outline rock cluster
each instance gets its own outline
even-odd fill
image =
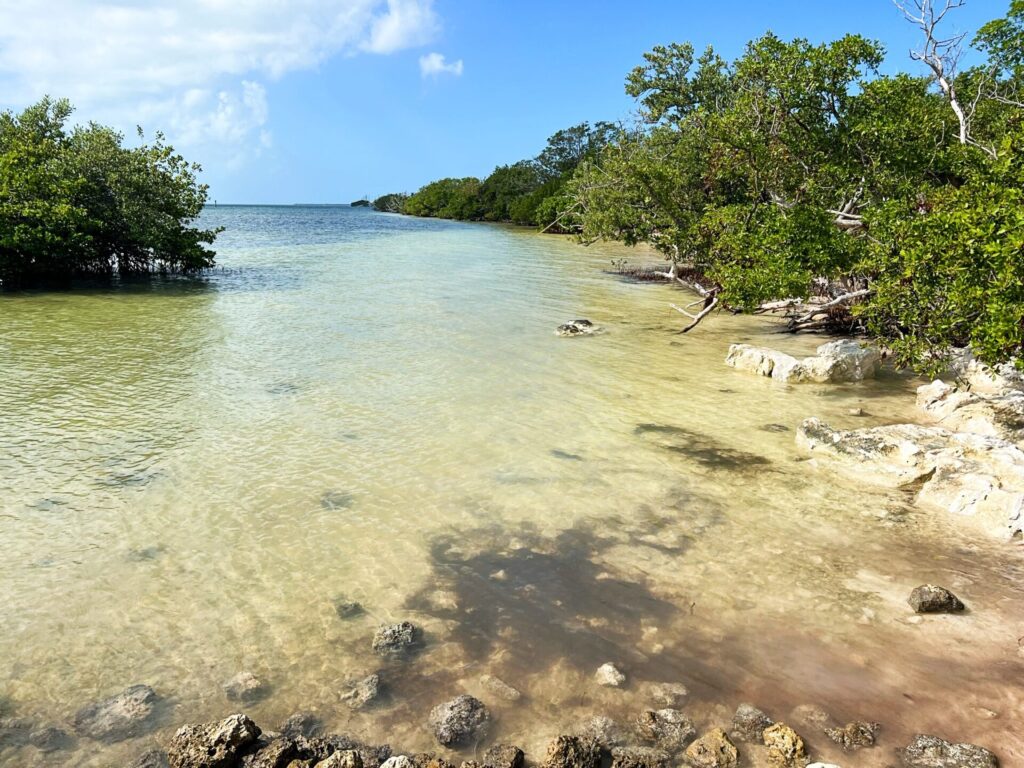
[[[735,368],[786,382],[795,383],[855,382],[875,377],[881,363],[881,355],[878,349],[871,345],[851,340],[838,340],[819,346],[815,356],[799,359],[779,351],[742,344],[735,344],[730,347],[726,363]]]

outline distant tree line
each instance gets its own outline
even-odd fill
[[[546,147],[536,158],[498,167],[483,180],[474,177],[441,179],[428,184],[412,195],[400,194],[384,195],[373,202],[377,210],[419,216],[474,221],[503,222],[534,226],[559,231],[568,231],[563,214],[570,201],[567,195],[567,185],[583,161],[597,162],[602,150],[617,134],[618,128],[610,123],[600,122],[593,125],[586,122],[558,132],[548,139]]]

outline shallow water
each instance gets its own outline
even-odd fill
[[[223,681],[249,669],[272,686],[266,699],[243,708],[267,729],[297,710],[313,710],[334,730],[408,751],[431,747],[423,722],[432,706],[463,691],[481,696],[497,716],[490,740],[516,742],[537,758],[550,737],[597,713],[627,722],[651,703],[651,683],[683,682],[691,693],[683,708],[702,728],[727,724],[735,705],[749,700],[783,720],[800,703],[820,706],[839,718],[880,721],[880,746],[856,754],[857,766],[886,766],[915,731],[987,745],[1009,766],[1024,764],[1022,659],[1024,559],[1019,546],[983,541],[911,506],[907,493],[861,486],[805,463],[793,442],[796,424],[812,414],[844,427],[915,420],[912,378],[888,373],[877,382],[845,386],[787,386],[734,371],[722,364],[729,342],[748,341],[804,353],[823,340],[775,334],[770,320],[720,315],[684,338],[669,304],[683,295],[669,286],[623,282],[602,271],[624,251],[499,227],[415,220],[343,208],[218,208],[208,211],[208,223],[228,227],[218,244],[221,268],[207,279],[104,290],[0,296],[0,710],[64,728],[78,707],[143,681],[167,698],[166,719],[148,735],[110,746],[79,738],[71,750],[44,755],[31,746],[0,751],[0,765],[118,765],[166,739],[181,722],[218,718],[240,707],[224,699]],[[426,627],[427,647],[409,662],[381,662],[369,648],[375,626],[405,618]],[[948,585],[970,606],[967,615],[917,619],[904,602],[912,586],[931,581]],[[346,681],[380,670],[390,697],[377,709],[353,714],[339,697]],[[557,339],[554,326],[584,315],[607,330],[590,338]],[[852,764],[816,731],[793,721],[818,758]],[[621,691],[598,688],[592,673],[610,660],[629,678]],[[504,702],[481,688],[488,673],[523,691],[520,701]],[[339,597],[361,602],[366,613],[342,621],[334,608]]]

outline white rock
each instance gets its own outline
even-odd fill
[[[1008,389],[999,394],[984,394],[972,391],[968,392],[937,380],[930,384],[919,387],[917,393],[917,406],[944,427],[956,431],[994,437],[1013,442],[1024,448],[1024,391]]]
[[[1001,395],[1013,391],[1024,392],[1024,372],[1017,368],[1012,360],[992,367],[978,360],[969,349],[958,349],[953,351],[951,368],[958,378],[966,382],[973,392],[985,395]]]
[[[599,685],[607,687],[620,687],[626,680],[625,675],[621,672],[611,663],[605,663],[595,672],[595,680]]]
[[[389,758],[383,763],[381,764],[380,768],[415,768],[415,765],[409,757],[402,755],[397,755]]]
[[[923,480],[916,501],[920,506],[961,516],[983,531],[1005,537],[1024,531],[1024,452],[1013,443],[987,436],[952,432],[943,428],[905,424],[844,431],[833,429],[817,419],[806,419],[797,430],[797,442],[804,450],[833,464],[846,473],[877,483],[897,487]]]
[[[793,356],[770,349],[743,344],[731,345],[725,362],[732,367],[790,383],[811,382],[817,383],[858,381],[875,376],[881,363],[881,356],[876,347],[852,340],[838,340],[819,346],[816,355],[799,360]]]
[[[806,768],[841,768],[838,765],[818,762],[810,764]]]

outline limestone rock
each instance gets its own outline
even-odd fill
[[[681,712],[674,709],[663,709],[658,711],[646,710],[639,715],[636,722],[636,727],[638,735],[642,741],[652,743],[661,750],[671,753],[682,751],[685,747],[696,735],[696,729],[692,721]]]
[[[252,703],[264,696],[267,691],[265,684],[251,672],[243,671],[225,683],[223,687],[228,700],[246,703]]]
[[[323,725],[319,718],[311,712],[301,711],[293,714],[287,719],[280,729],[281,734],[286,737],[293,739],[302,738],[312,738],[320,735],[323,731]]]
[[[286,768],[292,761],[300,757],[296,742],[286,737],[278,737],[260,744],[257,749],[244,757],[241,763],[241,768]]]
[[[489,693],[498,698],[508,701],[517,701],[521,696],[521,692],[517,689],[498,678],[491,675],[483,675],[480,679],[481,686]]]
[[[855,382],[874,377],[881,365],[881,355],[876,347],[849,339],[835,341],[819,346],[814,356],[799,359],[779,351],[742,344],[731,345],[726,361],[726,365],[781,381],[795,383]]]
[[[28,737],[28,743],[44,753],[48,753],[68,749],[72,744],[72,738],[63,730],[54,726],[41,726],[30,731]]]
[[[804,768],[808,762],[805,746],[801,737],[790,727],[782,723],[777,723],[765,729],[762,736],[763,742],[768,750],[768,763],[777,768]]]
[[[954,350],[951,362],[951,368],[958,378],[966,382],[972,392],[993,395],[999,395],[1014,391],[1024,391],[1024,372],[1011,361],[994,366],[990,366],[978,360],[969,349]]]
[[[380,768],[416,768],[413,762],[409,757],[402,755],[395,756],[392,756],[383,763]]]
[[[483,754],[483,764],[484,768],[523,768],[525,756],[522,750],[514,745],[504,744],[499,744],[491,747]]]
[[[384,625],[378,628],[374,636],[372,646],[376,653],[383,656],[397,657],[406,656],[418,648],[422,641],[422,630],[411,622],[403,621],[392,625]]]
[[[843,728],[827,728],[824,733],[834,742],[842,746],[844,750],[850,751],[866,747],[874,746],[877,732],[880,727],[878,723],[872,723],[857,721],[846,724]]]
[[[354,750],[338,750],[325,759],[316,763],[317,768],[363,768],[363,763],[360,753]],[[382,768],[390,763],[394,760],[401,761],[405,761],[393,764],[388,768],[412,768],[412,764],[407,757],[391,757],[382,764]]]
[[[78,734],[95,739],[106,741],[119,741],[142,733],[153,722],[158,697],[155,691],[147,685],[134,685],[111,697],[80,709],[73,718],[73,727]]]
[[[936,420],[939,425],[953,431],[970,433],[1002,439],[1024,447],[1024,391],[1011,390],[998,394],[983,394],[972,391],[965,391],[938,380],[918,388],[917,403],[922,410]]]
[[[911,744],[902,751],[902,762],[908,768],[998,768],[999,762],[993,753],[981,747],[963,743],[955,744],[930,735],[918,735]]]
[[[381,693],[381,684],[379,675],[372,674],[352,684],[340,697],[352,710],[359,710],[367,708],[377,700]]]
[[[245,750],[256,742],[261,733],[257,725],[245,715],[235,714],[223,720],[204,724],[183,726],[173,736],[168,753],[171,768],[234,768]]]
[[[739,752],[722,729],[714,728],[692,743],[686,750],[685,755],[690,764],[695,768],[736,768],[739,761]]]
[[[556,738],[549,744],[542,768],[600,768],[602,753],[602,749],[596,740],[588,737],[563,735]]]
[[[135,761],[130,764],[129,768],[169,768],[169,763],[167,755],[163,751],[157,750],[150,750],[139,756]]]
[[[744,703],[739,705],[733,718],[732,724],[731,737],[736,740],[762,744],[764,730],[773,724],[773,720],[761,710],[748,703]]]
[[[678,683],[658,683],[651,686],[650,693],[652,700],[657,704],[663,707],[677,707],[687,699],[689,692],[685,685]]]
[[[624,732],[617,722],[606,716],[591,716],[581,723],[579,729],[579,735],[596,740],[602,748],[609,751],[613,748],[624,743]]]
[[[618,747],[612,750],[612,759],[611,768],[669,768],[671,758],[669,754],[663,750],[646,747]]]
[[[600,685],[606,687],[620,687],[625,683],[626,679],[625,675],[612,663],[605,663],[595,672],[595,681]]]
[[[965,433],[955,433],[942,428],[906,424],[851,430],[837,430],[814,418],[804,420],[797,432],[797,444],[817,459],[828,462],[847,474],[878,484],[896,487],[922,482],[916,501],[919,506],[958,515],[974,527],[987,533],[1005,537],[1024,530],[1024,451],[1011,443],[995,438]]]
[[[944,587],[930,584],[925,584],[915,588],[908,599],[908,603],[916,613],[952,613],[964,611],[965,607],[958,597]]]
[[[490,716],[485,704],[470,695],[461,695],[452,700],[437,706],[430,712],[429,725],[438,742],[444,746],[450,747],[464,745],[477,741],[485,734],[490,722]]]
[[[564,337],[572,337],[584,335],[591,335],[600,332],[600,328],[587,319],[577,319],[561,325],[556,329],[555,334]]]

